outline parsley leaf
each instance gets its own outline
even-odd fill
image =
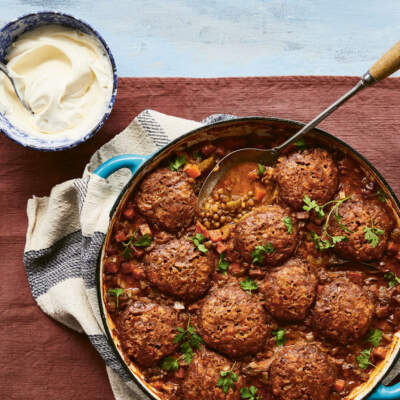
[[[163,369],[166,371],[177,371],[179,368],[178,360],[170,356],[168,356],[163,359],[161,367]]]
[[[275,249],[272,244],[273,243],[267,242],[265,245],[264,243],[260,246],[256,246],[255,250],[251,252],[252,262],[255,263],[263,263],[264,259],[264,255],[272,253]]]
[[[385,231],[374,226],[373,221],[371,221],[371,227],[366,226],[365,228],[364,226],[364,234],[365,240],[369,242],[372,247],[374,248],[378,245],[380,241],[379,236],[383,235]]]
[[[290,216],[285,216],[283,219],[283,221],[286,227],[289,234],[292,234],[293,232],[293,222]]]
[[[153,238],[148,234],[146,232],[146,234],[142,236],[135,242],[134,241],[134,246],[137,247],[145,247],[149,246],[152,242]]]
[[[372,329],[369,334],[368,339],[369,342],[375,347],[379,346],[380,343],[382,338],[382,331],[378,329]]]
[[[364,349],[356,358],[360,368],[362,369],[366,369],[369,365],[374,366],[370,361],[370,358],[372,349]]]
[[[387,198],[387,196],[385,192],[380,188],[379,188],[376,193],[376,195],[381,202],[384,203],[386,202]]]
[[[265,166],[259,163],[258,164],[258,174],[261,178],[263,176],[266,169]]]
[[[238,381],[238,376],[237,374],[233,372],[233,370],[236,364],[236,362],[234,362],[230,370],[226,371],[220,371],[220,377],[217,383],[217,386],[220,387],[225,394],[229,391],[229,389],[234,387],[236,382]]]
[[[169,166],[170,170],[173,171],[177,171],[185,164],[186,160],[185,154],[180,156],[177,156],[175,160],[174,161],[170,161]]]
[[[272,334],[275,338],[276,343],[278,347],[279,347],[283,346],[286,342],[285,332],[286,331],[281,328],[277,328],[279,329],[272,331]]]
[[[314,210],[317,215],[319,218],[323,218],[325,215],[325,213],[323,209],[324,206],[319,206],[315,200],[311,200],[309,196],[307,195],[305,195],[303,199],[303,202],[306,204],[303,206],[303,210],[310,212],[310,211]]]
[[[225,258],[225,253],[221,253],[219,257],[219,261],[217,269],[218,271],[224,273],[222,274],[226,274],[228,269],[230,265],[230,264]]]
[[[181,343],[180,347],[180,351],[182,354],[187,364],[191,364],[190,363],[193,357],[194,353],[193,349],[198,350],[203,342],[202,338],[195,332],[194,328],[190,324],[190,318],[189,320],[186,329],[179,327],[177,329],[179,333],[175,336],[173,341],[176,345],[176,343]]]
[[[256,290],[258,289],[258,285],[257,282],[248,277],[240,283],[241,288],[245,291],[252,292],[252,290]]]
[[[303,149],[307,148],[307,144],[306,143],[304,137],[300,139],[294,143],[297,148],[302,150]]]
[[[208,253],[208,250],[203,243],[204,242],[206,238],[202,234],[198,233],[192,238],[192,240],[194,244],[200,252],[205,253],[205,254]]]
[[[108,293],[116,298],[116,309],[120,308],[119,307],[119,296],[124,293],[122,288],[110,288],[109,290],[108,288]]]
[[[122,253],[122,256],[127,260],[129,260],[131,257],[131,248],[130,248],[134,239],[136,235],[137,231],[135,231],[131,237],[130,237],[128,242],[121,242],[121,243],[124,247],[124,249]]]
[[[400,282],[400,278],[392,272],[391,271],[386,273],[385,272],[384,277],[387,281],[388,279],[388,284],[389,288],[391,288],[398,285]]]
[[[336,244],[344,240],[348,240],[349,239],[345,236],[328,236],[330,240],[324,239],[320,236],[314,232],[311,232],[311,236],[313,243],[314,241],[315,247],[319,250],[324,250],[335,247]]]
[[[240,392],[241,396],[241,399],[246,400],[261,400],[261,398],[258,394],[257,396],[258,389],[254,386],[249,386],[251,387],[245,387],[241,388]]]

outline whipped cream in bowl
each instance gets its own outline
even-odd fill
[[[84,23],[69,16],[53,13],[58,16],[72,18],[78,24],[65,25],[56,18],[55,23],[40,24],[36,27],[31,27],[15,38],[8,47],[4,58],[11,75],[15,81],[24,100],[32,109],[33,115],[26,110],[17,97],[9,80],[0,73],[0,129],[8,136],[25,146],[43,150],[61,150],[75,146],[90,137],[101,127],[108,116],[114,103],[116,91],[116,79],[115,64],[108,48],[98,34],[85,24],[83,31],[79,25]],[[0,46],[1,44],[1,34],[7,26],[0,33]]]

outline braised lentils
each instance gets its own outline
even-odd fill
[[[311,141],[294,146],[279,159],[274,168],[253,161],[236,166],[221,179],[201,209],[197,209],[197,194],[206,176],[219,160],[229,152],[242,147],[254,147],[254,137],[230,138],[187,148],[171,156],[165,163],[146,175],[113,220],[111,237],[106,244],[103,265],[104,295],[108,312],[115,324],[114,334],[119,338],[126,362],[139,366],[146,380],[164,400],[216,399],[221,400],[340,400],[369,378],[371,371],[385,359],[400,321],[400,231],[396,216],[383,188],[350,157],[319,146]],[[257,147],[270,147],[275,144],[258,137]]]

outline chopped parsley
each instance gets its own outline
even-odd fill
[[[197,233],[192,239],[193,242],[197,249],[201,252],[206,254],[207,252],[208,254],[208,250],[203,243],[205,240],[206,239],[205,236],[199,233]]]
[[[190,320],[189,318],[186,329],[179,327],[177,329],[178,333],[175,337],[173,341],[175,343],[181,343],[180,347],[180,351],[182,354],[187,364],[190,364],[194,353],[193,349],[198,350],[203,342],[202,338],[195,332],[194,328],[190,324]]]
[[[279,329],[272,331],[272,334],[275,338],[276,343],[278,347],[279,347],[283,346],[286,342],[285,332],[286,331],[281,328],[277,328]]]
[[[124,247],[124,249],[122,253],[122,256],[127,260],[129,260],[131,257],[131,248],[130,248],[135,237],[137,231],[135,231],[133,235],[130,237],[128,242],[121,242],[121,243]]]
[[[249,386],[251,387],[245,387],[241,388],[240,392],[241,396],[241,399],[246,400],[261,400],[261,398],[258,394],[257,396],[258,389],[254,386]]]
[[[220,377],[217,383],[217,386],[220,387],[225,394],[229,391],[229,389],[234,387],[236,382],[238,381],[238,376],[237,374],[233,372],[233,370],[236,364],[236,362],[234,362],[230,370],[224,371],[220,371]]]
[[[325,214],[324,209],[328,204],[334,204],[328,213],[324,224],[322,237],[315,232],[311,232],[311,238],[315,244],[315,247],[319,250],[324,250],[335,247],[336,244],[344,240],[348,240],[347,236],[343,235],[333,236],[328,232],[328,227],[330,219],[333,214],[340,228],[345,232],[350,233],[354,233],[341,222],[341,217],[338,211],[341,204],[349,199],[351,197],[346,197],[341,199],[335,200],[330,201],[321,206],[317,204],[314,200],[312,202],[306,194],[303,200],[305,204],[303,207],[304,210],[309,211],[314,209],[318,216],[322,218]]]
[[[394,273],[390,271],[384,274],[384,278],[388,281],[388,285],[390,289],[391,288],[398,285],[400,282],[400,278]]]
[[[180,156],[177,156],[175,160],[174,161],[170,161],[169,166],[170,170],[173,171],[177,171],[185,164],[186,160],[185,154]]]
[[[115,297],[116,301],[116,309],[120,308],[119,307],[119,296],[124,293],[122,288],[110,288],[109,290],[108,288],[108,293],[113,296]]]
[[[375,347],[379,346],[380,343],[383,335],[382,331],[378,329],[373,329],[369,332],[368,341]]]
[[[261,178],[264,174],[266,169],[265,166],[259,163],[258,164],[258,174]]]
[[[161,368],[168,372],[173,371],[177,371],[179,368],[178,360],[173,357],[169,356],[168,356],[164,358],[161,365]]]
[[[257,282],[247,277],[245,280],[241,281],[240,285],[243,290],[251,293],[253,290],[257,290],[258,289],[258,285]]]
[[[217,269],[218,271],[224,273],[222,274],[226,274],[230,265],[230,264],[225,258],[225,253],[221,253],[219,257],[219,261]]]
[[[251,252],[252,261],[253,263],[257,263],[262,264],[264,260],[264,255],[267,254],[271,254],[275,249],[272,243],[268,242],[265,244],[263,243],[262,245],[256,246],[255,250]]]
[[[359,366],[362,369],[366,369],[369,365],[373,366],[375,365],[370,362],[370,358],[372,350],[373,349],[364,349],[356,358],[357,361]]]
[[[380,188],[379,188],[376,193],[376,195],[381,202],[384,203],[386,202],[387,198],[387,196],[385,192]]]
[[[325,213],[323,209],[325,205],[320,206],[315,200],[311,200],[309,196],[307,195],[305,195],[303,199],[304,204],[305,203],[303,207],[303,210],[310,212],[311,212],[313,209],[319,218],[323,218],[325,215]]]
[[[380,236],[384,234],[384,230],[378,228],[374,226],[373,221],[371,221],[371,227],[368,226],[364,227],[364,236],[366,241],[370,243],[370,245],[374,248],[379,244],[380,240],[379,236]]]
[[[306,149],[307,147],[307,146],[306,142],[304,138],[302,138],[300,139],[294,143],[297,148],[301,150]]]
[[[134,246],[137,247],[145,247],[149,246],[152,242],[153,239],[152,238],[149,234],[146,234],[142,236],[135,242],[134,241]]]
[[[283,219],[283,221],[286,227],[289,234],[292,234],[293,232],[293,222],[290,216],[285,216]]]

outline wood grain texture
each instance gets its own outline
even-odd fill
[[[306,121],[310,119],[356,83],[357,77],[261,77],[253,78],[195,79],[173,78],[131,78],[121,79],[114,111],[104,127],[93,139],[74,149],[59,153],[43,153],[23,148],[4,137],[0,137],[0,207],[1,213],[0,236],[1,271],[0,288],[0,357],[2,361],[0,372],[0,399],[22,399],[31,398],[37,400],[53,398],[60,400],[76,398],[85,399],[112,399],[103,362],[84,336],[73,332],[50,319],[39,310],[30,293],[22,261],[26,227],[26,202],[29,197],[47,195],[55,184],[81,175],[84,166],[93,152],[124,128],[137,113],[147,108],[182,117],[199,120],[211,114],[221,112],[242,116],[253,115],[274,116]],[[325,121],[321,127],[343,139],[368,158],[389,182],[396,193],[400,195],[400,117],[399,113],[400,95],[400,79],[389,79],[362,92]]]
[[[379,81],[391,75],[400,68],[400,41],[399,41],[390,49],[378,60],[374,64],[370,69],[370,74],[378,81]]]

